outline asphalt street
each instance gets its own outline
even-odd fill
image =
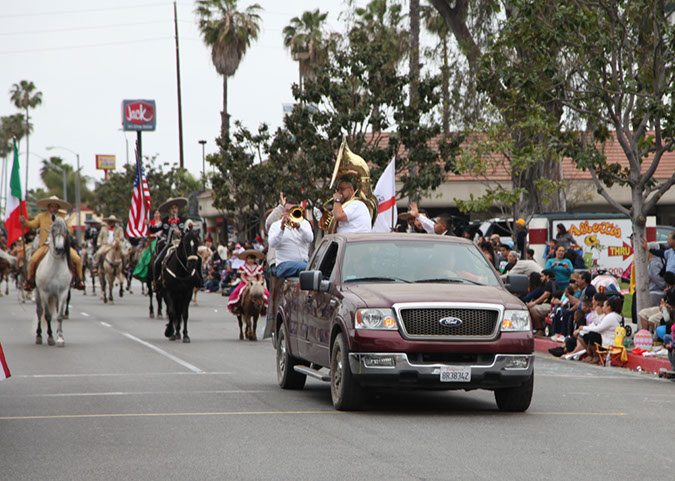
[[[202,292],[190,310],[189,331],[192,343],[172,342],[163,337],[165,319],[148,319],[147,299],[134,284],[135,293],[105,306],[98,297],[73,291],[70,318],[64,321],[65,348],[34,344],[35,304],[19,304],[14,291],[0,299],[0,338],[13,377],[0,383],[0,480],[352,480],[543,480],[670,479],[675,383],[617,368],[603,368],[537,354],[534,398],[528,413],[510,414],[498,412],[492,392],[387,392],[376,395],[367,410],[357,413],[336,412],[332,409],[328,384],[309,379],[303,391],[282,391],[276,383],[275,354],[270,341],[239,341],[236,319],[225,311],[226,298]]]

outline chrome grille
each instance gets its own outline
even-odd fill
[[[401,308],[399,313],[406,332],[411,337],[442,337],[447,338],[492,337],[496,329],[496,325],[499,319],[499,312],[495,310],[463,308]],[[454,317],[462,320],[462,325],[449,327],[441,325],[439,321],[447,317]]]

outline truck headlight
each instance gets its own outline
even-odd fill
[[[531,330],[530,317],[528,310],[505,310],[500,331],[527,331]]]
[[[398,330],[398,324],[396,320],[392,309],[360,309],[356,311],[355,320],[355,328],[358,329],[386,330]]]

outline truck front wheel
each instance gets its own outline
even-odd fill
[[[497,389],[494,392],[497,405],[501,411],[516,412],[524,412],[529,408],[533,393],[533,386],[534,374],[528,380],[521,385],[516,387]]]
[[[298,373],[294,370],[294,366],[301,363],[290,354],[284,325],[280,324],[277,331],[277,348],[276,357],[277,377],[279,385],[282,389],[296,390],[303,389],[306,381],[306,375]]]
[[[342,333],[339,333],[334,341],[331,353],[330,368],[331,397],[334,408],[338,410],[345,411],[360,410],[363,403],[364,392],[362,388],[353,378],[349,363],[349,353],[347,343]]]

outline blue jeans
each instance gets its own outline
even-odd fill
[[[220,281],[216,279],[211,279],[213,280],[208,280],[205,284],[205,288],[210,291],[215,291],[219,290]]]
[[[276,271],[277,272],[273,273],[276,277],[281,278],[295,277],[299,275],[299,273],[307,268],[307,262],[299,261],[286,261],[276,266]]]

